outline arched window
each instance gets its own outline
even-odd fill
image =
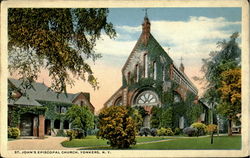
[[[157,77],[157,66],[155,60],[153,63],[153,77],[155,81]]]
[[[137,63],[135,67],[136,75],[136,82],[140,81],[139,80],[139,65]]]
[[[128,72],[127,77],[128,84],[130,84],[130,72]]]
[[[163,65],[162,68],[162,78],[163,76],[162,80],[165,81],[165,70]]]
[[[154,105],[158,105],[159,101],[157,94],[152,91],[148,91],[150,90],[146,91],[145,91],[141,93],[137,96],[135,100],[135,104],[141,106]]]
[[[148,56],[146,53],[144,56],[144,77],[147,78],[148,76]]]
[[[122,104],[122,97],[118,97],[120,98],[117,98],[114,104],[114,105],[121,106]]]

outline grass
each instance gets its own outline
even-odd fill
[[[136,138],[137,142],[137,144],[133,146],[132,146],[128,149],[137,149],[156,150],[181,149],[179,150],[186,149],[241,149],[241,136],[215,136],[214,139],[214,144],[210,144],[210,137],[138,137]],[[94,136],[88,136],[84,139],[74,139],[71,141],[65,141],[61,143],[65,147],[82,147],[85,149],[113,149],[108,146],[107,147],[107,142],[106,140],[98,139]],[[163,140],[160,142],[153,142],[156,141],[160,141],[158,140]],[[143,143],[141,144],[138,143]]]
[[[145,144],[138,144],[134,146],[131,147],[131,149],[153,149],[158,150],[165,149],[163,150],[170,149],[241,149],[241,136],[230,136],[232,137],[225,136],[221,136],[217,137],[218,136],[214,137],[214,142],[212,145],[210,142],[210,137],[198,137],[190,138],[179,138],[168,141],[162,142],[153,143]]]

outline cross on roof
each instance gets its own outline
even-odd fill
[[[181,61],[181,64],[184,59],[182,57],[178,60],[182,60]]]
[[[147,17],[147,12],[148,8],[145,8],[141,10],[145,11],[145,17]]]

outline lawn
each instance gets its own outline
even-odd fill
[[[99,146],[103,146],[107,145],[107,140],[99,139],[96,138],[96,136],[88,136],[84,139],[74,139],[71,141],[66,141],[62,142],[62,145],[65,147],[86,147]],[[142,137],[138,136],[136,139],[137,143],[146,142],[156,141],[161,140],[168,139],[170,138],[162,137]]]
[[[137,142],[137,144],[133,146],[132,146],[128,149],[141,149],[152,150],[185,149],[241,149],[241,136],[230,136],[232,137],[224,136],[215,136],[214,139],[214,144],[210,144],[210,137],[138,137],[136,138]],[[111,149],[111,148],[107,146],[107,142],[106,140],[98,139],[94,136],[89,136],[85,139],[74,139],[71,141],[66,141],[61,143],[65,147],[82,147],[86,150],[86,147],[90,147],[87,149]],[[156,141],[160,141],[158,140],[163,140],[160,142],[153,142]]]

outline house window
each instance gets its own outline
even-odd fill
[[[69,121],[65,120],[63,123],[63,128],[65,129],[69,129]]]
[[[84,102],[82,101],[80,101],[80,106],[83,106]]]
[[[137,63],[136,68],[136,82],[140,81],[139,80],[139,65]]]
[[[144,77],[147,78],[148,76],[148,56],[146,53],[144,56]]]
[[[153,63],[153,76],[154,80],[156,80],[157,74],[157,68],[155,60]]]

